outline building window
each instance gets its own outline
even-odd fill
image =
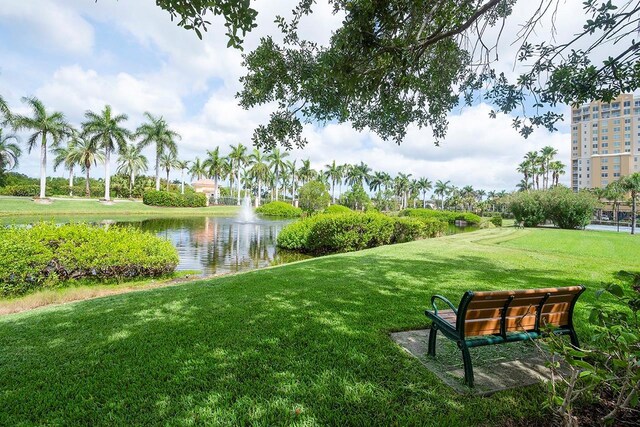
[[[608,173],[601,173],[601,177],[603,178],[607,178],[608,177]]]
[[[629,107],[630,105],[630,101],[626,100],[628,101],[624,101],[623,104],[624,107]]]
[[[630,112],[630,108],[625,108],[623,111],[623,115],[629,115],[631,111]]]

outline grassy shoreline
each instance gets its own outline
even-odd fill
[[[177,208],[146,206],[141,201],[123,200],[116,200],[113,205],[105,205],[94,199],[55,199],[52,204],[48,205],[37,204],[30,198],[6,197],[0,196],[0,218],[21,217],[37,217],[70,216],[112,216],[135,215],[160,216],[192,215],[205,216],[227,216],[237,214],[240,208],[236,206],[216,206],[200,208]]]
[[[457,395],[389,339],[388,332],[425,327],[428,323],[423,313],[430,296],[437,292],[457,302],[466,289],[485,290],[563,286],[581,283],[589,288],[576,307],[575,319],[579,336],[587,340],[589,306],[601,281],[611,280],[615,272],[622,269],[637,270],[637,239],[616,233],[541,229],[491,229],[325,257],[229,276],[56,306],[0,317],[0,424],[108,424],[167,425],[205,424],[224,425],[499,425],[526,420],[530,425],[549,417],[544,410],[545,386],[536,386],[498,393],[489,398]],[[472,357],[482,357],[482,348],[472,350]]]

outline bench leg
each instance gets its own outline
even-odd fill
[[[575,331],[572,328],[569,334],[572,346],[578,348],[579,348],[579,343],[577,335]]]
[[[436,356],[436,341],[437,331],[438,331],[437,327],[434,322],[430,330],[428,345],[428,355],[434,357]]]
[[[474,378],[472,362],[468,347],[463,343],[458,343],[459,346],[462,352],[464,367],[464,381],[466,385],[472,388],[474,387]]]

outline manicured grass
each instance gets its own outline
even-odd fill
[[[225,216],[237,214],[239,208],[235,206],[220,206],[200,208],[176,208],[148,206],[139,201],[120,200],[112,205],[104,205],[93,199],[78,199],[56,200],[50,205],[44,205],[36,204],[29,198],[0,197],[0,217],[26,216],[41,217],[88,215],[114,216],[119,215],[142,215],[157,216],[212,215]]]
[[[500,425],[509,420],[529,420],[533,425],[547,415],[542,408],[546,388],[539,386],[499,393],[488,398],[462,396],[453,392],[389,339],[388,332],[428,326],[423,312],[431,295],[438,292],[457,302],[466,289],[480,290],[574,285],[582,282],[589,288],[578,304],[575,318],[579,336],[586,340],[588,307],[601,280],[610,280],[618,269],[638,269],[638,238],[623,234],[545,229],[492,229],[326,257],[217,279],[46,308],[0,318],[0,425],[31,424],[70,425],[86,424],[137,425],[283,425]],[[599,256],[605,250],[615,251],[618,258]],[[482,357],[483,348],[472,350],[473,357]]]

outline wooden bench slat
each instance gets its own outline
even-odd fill
[[[574,295],[582,291],[583,287],[579,286],[570,286],[572,287],[552,288],[524,289],[520,290],[490,291],[482,291],[474,292],[474,299],[483,298],[492,298],[492,297],[505,299],[511,295],[521,295],[542,296],[547,293],[556,294],[570,294]]]
[[[501,318],[487,319],[466,321],[464,328],[464,336],[470,336],[490,335],[500,333],[500,328]],[[507,317],[505,320],[506,332],[513,332],[530,331],[535,329],[535,315],[527,315],[523,317]],[[550,325],[561,327],[568,325],[569,315],[568,311],[560,313],[555,313],[543,314],[541,317],[541,326]]]
[[[481,299],[479,300],[474,297],[472,301],[469,304],[467,310],[490,309],[501,309],[504,305],[508,297],[503,299]],[[510,305],[510,307],[532,306],[536,308],[544,297],[544,295],[539,295],[533,296],[529,295],[525,296],[518,296],[516,295]],[[570,303],[575,298],[575,294],[559,294],[549,296],[546,303],[548,304],[559,303]]]

